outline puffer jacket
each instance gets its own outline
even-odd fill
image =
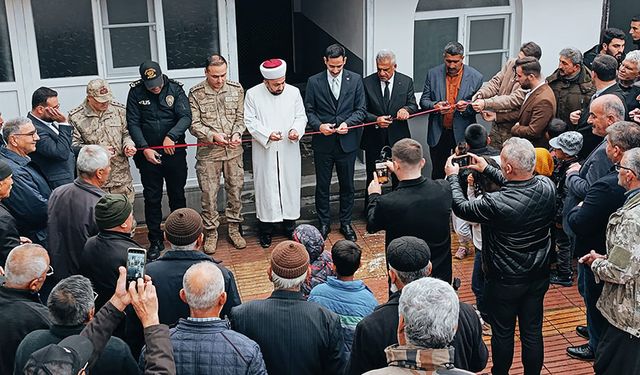
[[[481,224],[483,237],[483,267],[487,278],[497,280],[502,283],[519,284],[549,277],[549,252],[551,243],[549,228],[555,214],[555,186],[549,178],[540,175],[525,181],[506,181],[498,169],[488,165],[484,172],[486,176],[503,186],[499,191],[485,194],[484,199],[469,202],[465,198],[456,174],[446,177],[452,187],[453,201],[453,210],[457,216],[465,220]]]
[[[170,338],[172,343],[177,375],[184,374],[194,375],[203,374],[214,374],[234,375],[267,374],[261,351],[257,343],[243,335],[230,329],[228,320],[194,321],[186,319],[180,319],[176,327],[172,328],[170,332]],[[145,359],[145,349],[140,357],[140,368],[144,369]]]
[[[561,119],[567,123],[571,128],[570,113],[574,111],[583,109],[586,104],[590,102],[592,96],[595,92],[595,88],[592,81],[589,69],[582,63],[580,72],[574,77],[570,79],[561,76],[558,69],[545,79],[553,91],[556,98],[557,104],[556,117]]]

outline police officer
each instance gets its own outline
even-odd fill
[[[100,188],[105,191],[112,194],[125,194],[130,202],[134,201],[135,195],[128,157],[135,156],[136,148],[127,128],[126,115],[126,109],[124,105],[113,100],[112,90],[107,82],[102,79],[94,79],[89,82],[86,89],[87,95],[85,100],[81,105],[70,111],[69,116],[69,122],[73,127],[73,134],[72,145],[74,150],[78,150],[84,146],[93,144],[102,146],[108,150],[111,156],[110,162],[111,170],[108,181]]]
[[[162,219],[162,208],[163,182],[166,182],[167,192],[171,211],[186,207],[184,188],[187,176],[186,149],[173,147],[177,144],[184,144],[186,131],[191,123],[191,113],[188,100],[180,82],[170,79],[162,73],[160,66],[155,61],[146,61],[140,65],[141,79],[131,83],[127,101],[126,118],[130,135],[139,150],[134,157],[134,161],[140,172],[145,206],[145,216],[150,244],[148,259],[152,260],[158,257],[164,248],[162,232],[160,226]],[[163,149],[149,149],[153,146],[163,146]]]
[[[188,94],[193,118],[190,131],[198,139],[198,143],[215,141],[216,145],[198,147],[196,157],[196,168],[198,181],[202,192],[202,213],[205,229],[205,238],[204,251],[208,254],[214,254],[217,245],[219,218],[216,204],[221,174],[224,176],[227,204],[225,216],[229,224],[228,229],[229,238],[234,247],[240,249],[246,247],[246,242],[241,233],[241,193],[244,179],[243,160],[243,149],[241,143],[241,136],[245,129],[244,120],[244,91],[241,84],[227,80],[227,62],[222,56],[215,54],[208,57],[205,72],[206,79],[192,88]]]

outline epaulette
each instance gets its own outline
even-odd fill
[[[81,105],[75,108],[70,111],[69,112],[69,117],[70,117],[81,111],[84,107],[84,105]]]
[[[227,80],[226,83],[230,86],[241,88],[242,88],[241,84],[238,82]]]
[[[173,83],[180,85],[178,86],[183,86],[183,83],[174,79],[169,78],[169,81]]]
[[[126,109],[126,106],[123,104],[114,100],[113,100],[109,103],[112,105],[116,107],[123,108],[121,109]]]
[[[190,92],[193,92],[202,89],[204,89],[205,85],[204,87],[206,81],[203,81],[193,86],[190,90]]]
[[[132,88],[137,86],[141,84],[142,83],[142,79],[141,79],[134,81],[130,83],[130,87],[132,87]]]

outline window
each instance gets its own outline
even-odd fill
[[[106,58],[106,67],[108,76],[128,75],[137,74],[139,65],[144,61],[151,59],[157,61],[157,51],[156,28],[153,0],[101,0],[101,17]]]
[[[472,6],[468,1],[456,0],[422,0],[418,3],[414,26],[414,76],[417,86],[422,84],[429,69],[443,63],[442,56],[442,50],[448,41],[459,41],[465,48],[465,63],[479,70],[483,75],[485,80],[489,80],[495,73],[499,71],[513,48],[510,36],[513,28],[511,24],[513,9],[508,0],[484,0],[474,1]]]
[[[98,75],[91,2],[84,0],[32,0],[31,2],[40,73],[42,79],[50,78]],[[69,10],[73,9],[73,16],[69,17]]]
[[[0,82],[15,82],[15,77],[12,59],[12,52],[11,50],[9,34],[5,0],[0,0]]]

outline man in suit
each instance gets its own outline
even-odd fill
[[[47,87],[40,87],[32,94],[32,109],[27,116],[34,125],[40,138],[36,145],[36,151],[31,154],[30,158],[41,170],[46,177],[48,183],[52,190],[60,186],[74,181],[75,157],[72,148],[72,137],[73,127],[69,124],[66,116],[61,112],[57,92]]]
[[[392,149],[392,161],[387,163],[389,170],[393,172],[400,181],[396,190],[383,195],[377,179],[373,179],[368,188],[370,197],[367,212],[367,232],[372,233],[385,229],[385,248],[396,238],[404,236],[413,236],[424,240],[431,250],[433,269],[432,276],[452,283],[452,263],[450,247],[451,238],[449,226],[451,211],[452,198],[450,186],[443,180],[434,181],[421,175],[421,171],[425,164],[421,144],[411,139],[404,139],[397,142]]]
[[[476,114],[469,102],[482,85],[483,77],[477,70],[463,63],[464,55],[464,48],[459,42],[449,42],[444,49],[444,63],[429,70],[427,76],[420,102],[420,107],[425,110],[437,109],[440,113],[432,113],[429,117],[428,123],[429,129],[427,140],[430,150],[433,166],[432,179],[444,178],[444,167],[446,160],[457,144],[464,141],[464,132],[468,125],[476,122]]]
[[[548,140],[546,136],[546,129],[549,123],[554,116],[556,111],[556,98],[552,90],[541,75],[541,67],[539,61],[534,57],[527,57],[519,59],[515,62],[515,78],[524,90],[529,90],[526,95],[523,103],[519,110],[498,113],[486,111],[482,113],[483,117],[486,121],[495,121],[500,122],[517,121],[511,129],[511,135],[528,139],[536,147],[549,148]]]
[[[363,80],[366,97],[367,111],[366,122],[377,122],[376,127],[370,126],[364,128],[360,147],[365,150],[367,185],[371,182],[375,166],[375,162],[380,156],[380,152],[384,146],[393,146],[398,140],[411,137],[407,121],[409,115],[415,113],[418,109],[414,94],[413,82],[411,78],[396,71],[397,66],[395,54],[389,50],[381,50],[376,57],[377,72],[368,76]],[[397,178],[393,177],[392,182],[393,188],[397,186],[398,182]],[[368,193],[365,191],[365,209],[368,203]]]
[[[322,236],[326,239],[330,230],[330,213],[329,196],[332,170],[335,165],[340,187],[340,230],[347,240],[356,241],[357,237],[351,225],[352,212],[354,201],[354,171],[356,156],[362,133],[362,128],[351,130],[347,127],[362,123],[366,115],[364,88],[360,75],[344,69],[346,62],[346,50],[340,45],[334,44],[325,49],[324,60],[327,70],[312,76],[308,79],[306,88],[305,107],[309,125],[322,134],[314,134],[312,140],[316,177],[316,185],[315,202]]]

